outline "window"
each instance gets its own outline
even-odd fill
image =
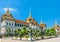
[[[15,23],[15,26],[19,26],[20,25]]]
[[[29,25],[26,26],[29,27]]]
[[[11,24],[12,23],[9,23],[9,27]]]
[[[5,24],[8,25],[8,23]]]
[[[17,26],[16,22],[15,25],[16,26]]]
[[[20,25],[18,24],[17,24],[18,26]]]
[[[22,25],[24,24],[20,24],[20,27],[24,26]]]
[[[20,26],[21,28],[21,23]]]
[[[13,27],[13,24],[12,25]]]
[[[23,24],[21,24],[21,27],[23,27]]]

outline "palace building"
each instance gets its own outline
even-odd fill
[[[43,23],[41,19],[41,23],[39,25],[37,22],[32,16],[31,14],[32,14],[30,11],[29,16],[25,21],[19,20],[17,20],[13,17],[8,8],[7,7],[6,13],[2,15],[1,19],[0,20],[0,31],[3,35],[5,33],[7,28],[10,28],[12,32],[12,29],[14,31],[19,28],[22,29],[24,25],[25,26],[26,26],[27,29],[31,28],[30,27],[34,29],[42,29],[43,30],[47,27],[46,24]],[[58,32],[60,33],[60,27],[57,23],[56,21],[55,24],[53,28]]]
[[[42,29],[46,27],[46,24],[43,24],[41,21],[41,24],[38,24],[36,20],[32,17],[31,12],[29,13],[29,17],[25,20],[27,21],[17,20],[15,19],[9,11],[8,7],[7,10],[5,14],[3,14],[0,21],[1,21],[0,29],[1,33],[3,33],[4,34],[7,28],[11,28],[12,31],[13,29],[13,31],[19,28],[23,29],[21,28],[24,26],[26,26],[27,29],[30,27],[34,29],[34,28],[37,29],[35,28],[40,28],[41,26]]]

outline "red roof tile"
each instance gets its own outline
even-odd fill
[[[15,20],[16,23],[28,25],[26,22],[19,20]]]

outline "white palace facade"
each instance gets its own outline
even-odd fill
[[[13,29],[13,31],[19,28],[23,28],[21,27],[26,26],[26,28],[29,28],[31,25],[31,28],[39,28],[40,26],[44,28],[47,26],[41,22],[41,24],[38,24],[35,20],[33,17],[32,19],[31,12],[28,14],[30,14],[28,18],[27,17],[26,21],[18,20],[15,19],[9,11],[9,9],[7,7],[6,13],[2,15],[0,22],[0,31],[1,33],[5,33],[6,29],[7,28],[11,28],[12,31]]]

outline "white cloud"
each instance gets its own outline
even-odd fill
[[[9,8],[9,11],[15,11],[17,9],[11,8]],[[8,8],[3,8],[4,11],[8,10],[6,9]]]
[[[9,8],[9,12],[13,14],[20,14],[19,10],[17,9],[19,8]],[[7,8],[0,8],[0,14],[6,13]]]

